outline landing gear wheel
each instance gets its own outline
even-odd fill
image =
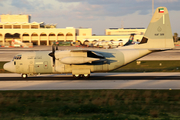
[[[24,79],[26,79],[28,77],[27,74],[22,74],[21,78],[22,77]]]
[[[83,74],[83,78],[89,78],[90,74]]]
[[[78,79],[80,78],[80,75],[79,74],[75,74],[74,76],[73,74],[73,78]]]

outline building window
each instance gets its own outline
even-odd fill
[[[50,36],[54,36],[56,35],[52,33],[50,34],[48,35]]]
[[[44,33],[43,33],[41,34],[39,35],[41,36],[48,36]]]
[[[34,33],[33,32],[32,36],[38,36],[38,34]]]
[[[29,34],[23,34],[23,36],[29,36]]]
[[[15,33],[13,36],[14,39],[20,39],[20,34],[19,33]]]
[[[7,29],[12,29],[12,25],[5,25],[4,28]]]
[[[63,33],[59,33],[58,36],[64,36],[64,34]]]
[[[31,29],[38,29],[38,25],[31,25]]]
[[[0,29],[3,29],[3,25],[0,25]]]
[[[73,36],[72,33],[67,33],[66,36]]]
[[[20,29],[22,27],[19,25],[14,25],[13,28],[16,29]]]
[[[22,25],[22,29],[29,29],[29,25]]]

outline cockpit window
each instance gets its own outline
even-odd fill
[[[21,55],[18,55],[14,56],[13,60],[20,60],[21,59]]]

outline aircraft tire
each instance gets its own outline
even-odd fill
[[[73,75],[73,78],[78,79],[80,78],[80,75]]]
[[[90,74],[83,74],[83,78],[89,78]]]
[[[21,78],[22,77],[24,79],[26,79],[28,77],[27,74],[22,74]]]

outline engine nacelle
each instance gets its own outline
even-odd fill
[[[89,57],[77,56],[71,56],[63,58],[60,60],[60,61],[65,64],[79,64],[88,63],[92,63],[94,61],[98,61],[101,59],[99,58],[93,58]]]

